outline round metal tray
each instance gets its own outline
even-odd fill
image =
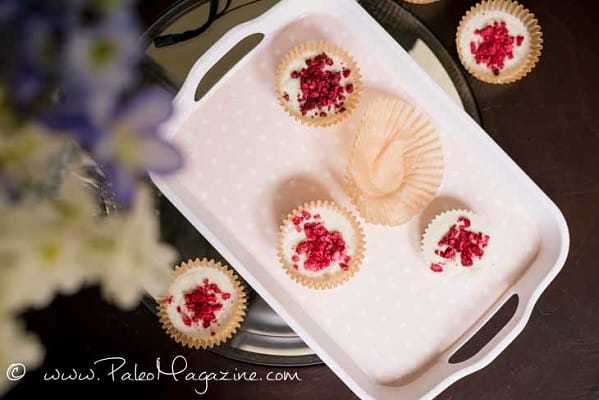
[[[460,101],[466,112],[480,124],[480,117],[475,100],[459,65],[431,32],[411,13],[391,0],[363,0],[359,3],[408,51],[418,49],[418,54],[412,54],[423,68],[440,83],[449,94]],[[228,342],[211,351],[239,361],[272,366],[301,366],[319,364],[320,360],[270,307],[246,284],[250,300],[247,315],[239,332]],[[184,78],[169,70],[170,61],[159,60],[161,50],[150,45],[152,39],[163,32],[174,24],[195,27],[202,23],[192,19],[188,22],[181,19],[197,18],[198,7],[207,8],[208,0],[184,0],[174,5],[146,30],[144,38],[149,50],[144,66],[144,78],[157,82],[174,91],[178,89],[176,81]],[[217,252],[167,200],[156,191],[159,208],[162,238],[176,247],[179,251],[182,259],[201,257],[214,258],[226,262]],[[243,8],[250,19],[263,9],[266,3],[275,4],[274,0],[264,0]],[[228,28],[219,25],[243,22],[237,16],[233,21],[223,18],[216,21],[211,29]],[[155,313],[156,305],[155,300],[148,296],[144,299],[144,303],[150,311]],[[185,51],[195,51],[191,56],[195,60],[201,55],[195,47],[187,46]]]

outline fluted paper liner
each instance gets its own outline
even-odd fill
[[[470,74],[482,81],[493,84],[505,84],[514,82],[526,76],[535,67],[542,53],[542,45],[543,41],[541,28],[533,13],[520,4],[515,1],[509,0],[488,0],[477,4],[470,9],[462,18],[458,27],[456,38],[456,45],[459,57],[463,65]],[[528,53],[518,67],[513,68],[513,70],[506,73],[501,72],[496,76],[490,71],[487,73],[482,73],[471,66],[460,44],[460,40],[466,26],[470,19],[474,16],[486,11],[501,11],[508,13],[517,18],[523,23],[527,30],[529,36],[525,39],[530,40]]]
[[[176,281],[178,277],[192,269],[199,268],[209,268],[217,270],[221,272],[232,281],[234,287],[236,292],[234,308],[227,321],[217,328],[214,336],[200,337],[194,337],[186,334],[178,330],[173,324],[168,314],[166,300],[168,294],[162,295],[158,302],[158,313],[159,319],[163,327],[170,337],[184,346],[197,349],[201,348],[205,349],[217,346],[229,340],[238,329],[243,321],[246,312],[247,298],[242,285],[237,276],[228,268],[222,264],[211,259],[209,260],[205,258],[201,260],[197,258],[180,264],[172,272],[169,287]]]
[[[421,245],[421,249],[424,259],[428,262],[433,262],[436,258],[434,251],[438,243],[439,238],[436,238],[430,233],[436,231],[436,226],[443,217],[449,214],[455,216],[456,223],[460,216],[468,217],[472,221],[480,221],[486,227],[486,221],[477,214],[471,211],[463,209],[451,209],[443,212],[437,215],[430,221],[422,235]],[[481,259],[476,258],[476,266],[486,265],[487,264],[486,260],[490,259],[489,254],[489,250],[488,246],[485,250],[485,256]],[[489,230],[485,228],[484,234],[492,234]],[[455,264],[454,260],[449,262]]]
[[[361,81],[361,77],[358,65],[350,55],[344,50],[331,43],[324,41],[308,41],[300,44],[291,49],[283,58],[277,69],[276,76],[276,95],[280,103],[289,115],[299,122],[312,126],[325,127],[333,125],[340,122],[351,114],[357,106],[361,93],[362,86]],[[280,85],[282,80],[283,74],[290,63],[295,60],[312,57],[323,52],[329,55],[334,55],[344,61],[346,67],[351,70],[350,80],[353,85],[353,92],[347,96],[344,106],[346,110],[340,113],[328,113],[327,117],[316,117],[312,118],[308,115],[302,115],[301,112],[290,109],[286,101],[281,97],[282,91]]]
[[[351,200],[361,215],[367,222],[391,226],[405,223],[425,208],[435,196],[442,181],[443,173],[443,156],[441,144],[435,128],[427,115],[403,100],[386,98],[378,98],[368,105],[360,122],[345,174],[345,188]]]
[[[303,204],[289,213],[280,229],[278,241],[278,256],[280,264],[285,270],[288,275],[298,283],[304,286],[315,289],[328,289],[333,288],[343,283],[348,280],[357,273],[362,263],[364,257],[365,247],[364,233],[357,219],[345,208],[331,201],[319,200]],[[293,264],[285,258],[284,251],[284,242],[286,231],[293,225],[292,218],[305,210],[309,211],[316,207],[331,209],[346,218],[350,223],[355,233],[357,241],[357,246],[347,270],[319,277],[309,277],[300,273],[293,268]],[[326,225],[324,218],[323,221]]]

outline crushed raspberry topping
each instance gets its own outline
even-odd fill
[[[324,224],[319,214],[311,215],[308,211],[303,211],[300,215],[293,216],[292,221],[298,231],[304,233],[306,238],[296,246],[295,253],[292,257],[292,261],[296,263],[300,261],[302,254],[304,257],[303,265],[306,270],[313,271],[320,271],[331,266],[334,262],[338,262],[339,267],[344,271],[349,269],[349,264],[352,258],[347,253],[347,249],[345,241],[340,232],[334,231],[329,231]],[[294,269],[298,269],[297,264],[293,264]]]
[[[351,83],[344,86],[340,84],[341,78],[348,78],[352,71],[348,68],[342,68],[341,71],[329,68],[335,64],[333,60],[324,52],[311,58],[305,59],[306,66],[298,71],[293,70],[290,74],[291,78],[300,80],[300,93],[296,94],[302,116],[314,112],[311,116],[315,116],[326,117],[330,111],[334,113],[345,111],[345,106],[346,94],[353,92],[353,86]]]
[[[434,272],[441,272],[443,271],[443,267],[439,264],[435,263],[432,263],[430,267],[430,269]]]
[[[182,313],[182,321],[188,327],[201,321],[203,328],[208,328],[212,324],[217,322],[216,313],[224,307],[220,300],[227,300],[231,297],[230,293],[223,292],[217,284],[211,283],[208,279],[204,279],[201,285],[196,286],[191,292],[184,294],[185,305],[188,313]],[[181,313],[181,309],[178,305],[177,312]]]
[[[457,221],[457,224],[452,225],[447,233],[440,239],[434,252],[439,256],[448,260],[455,260],[458,255],[461,265],[465,267],[469,267],[473,265],[473,258],[482,258],[484,255],[484,250],[487,246],[490,238],[489,236],[480,232],[475,232],[468,229],[471,225],[471,221],[466,217],[460,216]],[[435,272],[443,272],[442,266],[438,263],[434,263],[429,267]]]
[[[514,46],[521,46],[525,38],[521,35],[515,36],[510,35],[506,25],[505,21],[497,22],[497,21],[492,24],[488,25],[481,29],[477,29],[473,32],[483,39],[477,43],[470,41],[470,49],[475,58],[477,64],[483,63],[492,71],[494,75],[499,75],[500,71],[504,68],[506,59],[514,59]]]
[[[288,93],[287,92],[283,92],[283,95],[282,96],[285,101],[289,101],[290,98]]]

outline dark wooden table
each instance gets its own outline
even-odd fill
[[[540,299],[525,330],[494,362],[482,370],[459,381],[440,395],[438,399],[578,399],[599,400],[599,58],[599,43],[597,25],[599,6],[595,0],[529,0],[523,2],[538,16],[543,29],[545,45],[541,61],[531,75],[514,85],[492,86],[469,79],[479,104],[486,130],[559,206],[568,221],[571,237],[570,255],[564,268]],[[111,382],[105,379],[98,382],[76,383],[43,382],[41,371],[50,372],[54,368],[87,368],[97,359],[119,355],[127,359],[126,370],[154,370],[157,356],[167,365],[178,354],[184,355],[195,371],[255,371],[261,376],[281,369],[252,366],[228,360],[208,352],[187,350],[174,343],[163,333],[156,318],[141,306],[131,312],[123,312],[104,303],[96,289],[90,288],[70,298],[59,297],[48,309],[27,314],[28,327],[39,334],[47,350],[45,363],[40,370],[31,372],[7,395],[5,399],[26,399],[63,396],[106,397],[124,398],[128,395],[146,399],[185,398],[227,399],[332,398],[339,400],[356,398],[326,366],[289,369],[300,374],[302,382],[212,382],[206,395],[196,396],[194,388],[203,388],[198,382],[174,382],[170,379],[148,382]],[[454,34],[461,15],[476,1],[442,0],[435,4],[409,7],[440,39],[455,56]],[[167,0],[143,0],[139,7],[147,24],[172,2]]]

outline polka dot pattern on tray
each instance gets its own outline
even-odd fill
[[[307,289],[290,279],[278,265],[276,248],[278,227],[288,211],[313,199],[330,199],[353,211],[343,188],[343,177],[357,122],[365,104],[382,94],[400,97],[425,110],[428,105],[417,101],[402,81],[402,69],[389,70],[366,52],[368,46],[337,21],[317,15],[293,23],[258,50],[254,61],[245,63],[213,92],[206,96],[175,138],[185,153],[189,165],[177,178],[212,216],[220,221],[228,234],[245,247],[259,264],[313,321],[321,321],[320,326],[369,375],[382,382],[395,380],[417,369],[447,347],[487,310],[528,264],[538,245],[537,228],[513,189],[503,183],[501,174],[469,148],[460,132],[435,120],[444,149],[445,176],[438,196],[425,211],[404,225],[393,228],[363,224],[366,242],[366,255],[360,271],[343,286],[324,292]],[[351,117],[334,127],[316,128],[302,126],[287,115],[277,102],[272,83],[280,56],[298,43],[321,37],[340,44],[355,58],[361,69],[364,83],[362,103]],[[449,277],[432,273],[420,252],[421,233],[433,217],[441,211],[455,208],[471,209],[484,216],[494,227],[496,245],[504,251],[491,268],[471,270]]]

